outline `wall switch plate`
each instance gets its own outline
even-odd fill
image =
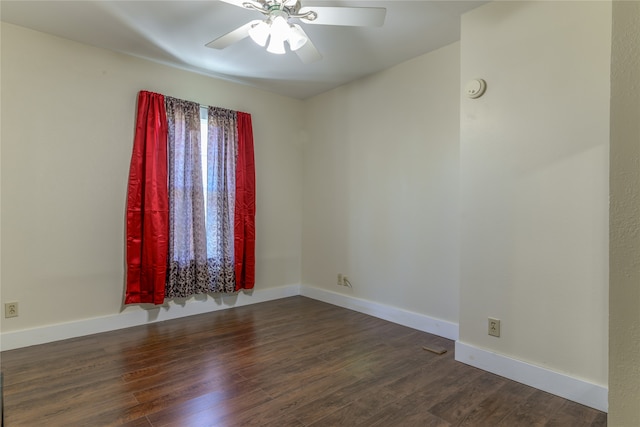
[[[488,335],[496,337],[500,337],[500,320],[498,319],[489,317],[488,320]]]

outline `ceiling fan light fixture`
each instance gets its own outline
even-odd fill
[[[295,51],[302,47],[308,40],[307,36],[299,25],[295,24],[290,27],[288,39],[289,44],[292,51]]]
[[[253,21],[256,22],[252,26],[249,31],[249,35],[253,41],[259,45],[264,47],[270,34],[270,26],[267,22],[263,21]]]
[[[322,56],[302,27],[307,24],[347,26],[359,27],[368,26],[382,26],[385,20],[386,9],[381,7],[320,6],[302,7],[302,0],[219,0],[224,2],[260,13],[264,16],[262,21],[256,20],[250,21],[206,44],[206,46],[215,49],[223,49],[232,44],[249,37],[257,44],[265,48],[269,53],[280,54],[285,54],[287,42],[290,51],[294,52],[303,63],[308,64],[320,60]],[[302,24],[295,24],[289,20]]]

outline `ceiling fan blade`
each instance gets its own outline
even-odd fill
[[[327,25],[358,26],[382,26],[385,20],[386,12],[386,8],[368,8],[346,7],[329,7],[320,6],[316,7],[302,7],[299,12],[301,14],[311,11],[318,13],[316,20],[309,20],[302,18],[302,22],[310,24]]]
[[[223,35],[212,41],[206,44],[205,46],[216,49],[223,49],[234,43],[235,43],[245,38],[249,35],[249,30],[256,21],[252,21],[228,33]]]
[[[262,4],[260,2],[253,0],[220,0],[220,1],[240,7],[245,8],[244,5],[246,3],[251,3],[258,7],[258,8],[262,8]]]
[[[323,58],[322,56],[307,36],[307,40],[305,44],[301,47],[295,51],[294,51],[303,63],[307,64],[315,62]]]

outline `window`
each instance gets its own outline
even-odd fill
[[[249,114],[216,107],[201,108],[197,103],[140,91],[138,103],[138,117],[130,175],[127,208],[127,291],[125,303],[153,302],[160,305],[165,297],[183,297],[205,293],[227,293],[254,287],[255,239],[255,181],[251,119]],[[168,228],[168,243],[164,240]],[[169,260],[163,267],[163,260]]]

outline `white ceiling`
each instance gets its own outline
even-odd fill
[[[461,14],[486,2],[483,1],[377,1],[302,1],[303,6],[383,7],[387,9],[386,21],[381,28],[303,25],[305,31],[323,56],[323,60],[304,65],[295,54],[273,55],[247,38],[223,50],[217,50],[205,47],[206,43],[254,19],[262,19],[261,13],[215,0],[205,1],[56,1],[22,1],[1,0],[0,16],[3,21],[91,45],[125,53],[209,75],[250,85],[287,96],[302,99],[318,94],[359,78],[387,68],[459,40]]]

